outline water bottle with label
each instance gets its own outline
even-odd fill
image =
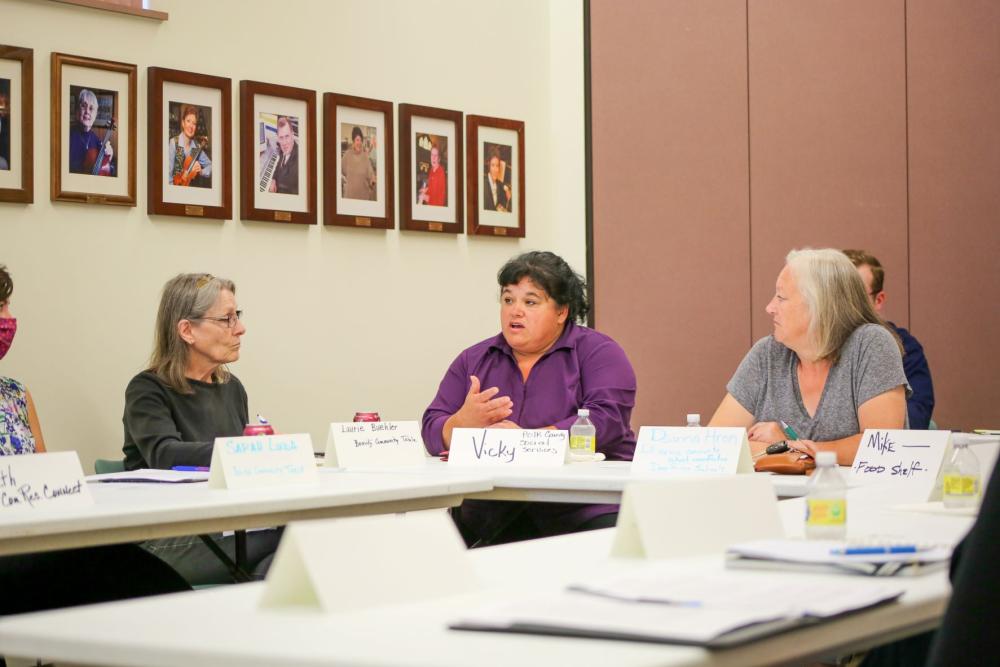
[[[945,508],[967,507],[976,505],[979,501],[980,489],[980,465],[977,457],[969,448],[969,439],[967,434],[954,434],[952,438],[953,452],[951,458],[943,466],[942,500]]]
[[[700,427],[700,413],[690,413],[686,415],[686,427]]]
[[[589,409],[578,409],[578,417],[570,429],[570,453],[579,454],[593,454],[596,450],[596,428],[589,418]]]
[[[817,467],[810,481],[806,498],[805,535],[809,539],[845,540],[847,515],[846,484],[839,471],[835,451],[820,451],[815,458]]]

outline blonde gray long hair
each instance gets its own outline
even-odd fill
[[[191,320],[203,317],[216,301],[221,291],[236,292],[235,284],[230,280],[202,273],[178,274],[166,283],[163,289],[156,320],[153,351],[150,358],[149,370],[157,375],[168,386],[178,393],[185,394],[194,393],[185,374],[188,361],[188,344],[180,337],[177,325],[182,320]],[[219,366],[213,373],[212,379],[215,384],[229,381],[230,374],[225,366]]]
[[[817,351],[817,358],[835,363],[839,360],[842,347],[853,332],[865,323],[877,324],[886,328],[896,340],[902,355],[902,346],[898,336],[877,313],[869,298],[863,282],[856,268],[848,257],[837,249],[805,249],[789,251],[786,260],[809,311],[810,319],[808,334]]]

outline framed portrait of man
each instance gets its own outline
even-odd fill
[[[240,89],[241,219],[316,224],[316,91],[251,81],[241,81]]]
[[[391,102],[357,97],[335,93],[325,93],[324,98],[324,224],[342,226],[392,230],[395,226],[394,214],[393,115]]]
[[[52,109],[51,147],[52,200],[131,206],[136,206],[136,89],[137,69],[135,65],[57,53],[53,53],[51,85]]]
[[[33,49],[0,44],[0,202],[33,203],[33,134],[32,130],[33,104]]]
[[[231,79],[156,67],[149,67],[148,72],[148,150],[147,213],[219,219],[232,218]]]
[[[520,238],[525,236],[524,122],[469,114],[466,119],[467,151],[467,233],[473,235],[506,236]]]
[[[402,103],[399,107],[400,202],[400,229],[422,231],[459,233],[463,231],[463,211],[462,182],[459,176],[463,171],[462,112]]]

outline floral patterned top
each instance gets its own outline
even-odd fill
[[[11,378],[0,376],[0,455],[30,454],[35,452],[35,441],[29,425],[27,395],[24,385]]]

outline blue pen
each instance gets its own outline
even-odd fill
[[[888,554],[915,553],[920,550],[917,545],[908,545],[865,546],[862,546],[832,549],[830,553],[834,555],[875,555]]]
[[[783,420],[778,420],[781,426],[787,437],[793,440],[798,440],[800,439],[796,431],[789,425]]]
[[[206,466],[174,466],[170,469],[174,471],[199,472],[209,472],[210,468]]]

